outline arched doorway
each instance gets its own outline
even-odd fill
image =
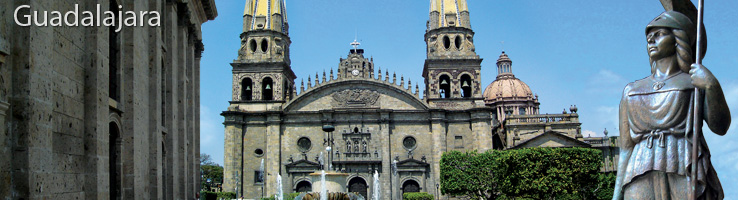
[[[310,182],[306,181],[302,181],[298,183],[296,187],[296,192],[312,192],[312,186]]]
[[[402,186],[402,191],[403,193],[412,192],[420,192],[420,187],[418,183],[416,181],[412,180],[408,180],[404,182]]]
[[[349,188],[348,186],[349,192],[355,192],[361,195],[366,199],[367,199],[367,185],[366,181],[363,178],[357,177],[353,178],[349,181]]]

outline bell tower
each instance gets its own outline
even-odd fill
[[[233,68],[233,94],[232,101],[239,102],[268,102],[273,101],[280,102],[289,101],[293,96],[295,75],[290,66],[289,47],[291,43],[288,32],[289,28],[285,9],[286,5],[284,0],[247,0],[243,17],[243,32],[240,36],[241,40],[241,46],[238,52],[238,58],[231,64]]]
[[[476,54],[473,39],[474,33],[471,27],[468,8],[465,0],[430,0],[430,10],[425,39],[427,46],[427,58],[424,65],[423,74],[426,86],[425,96],[429,104],[445,109],[464,108],[457,105],[471,105],[464,102],[471,102],[482,101],[481,80],[480,74],[482,59]]]

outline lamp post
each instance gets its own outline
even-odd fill
[[[440,198],[440,194],[439,190],[440,186],[437,182],[436,184],[437,192],[436,199],[438,200]]]
[[[332,167],[333,154],[332,153],[332,147],[334,144],[334,139],[332,133],[335,129],[336,128],[332,125],[328,124],[322,126],[322,130],[327,133],[326,134],[326,149],[328,154],[326,163],[328,164],[328,170],[330,171]]]
[[[236,184],[236,186],[234,188],[234,193],[236,193],[237,197],[239,195],[238,192],[238,186],[239,182],[237,179]]]

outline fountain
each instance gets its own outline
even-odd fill
[[[321,200],[327,200],[327,193],[325,177],[325,170],[321,170],[321,188],[320,192]]]
[[[332,135],[328,134],[326,141],[328,141],[325,154],[321,151],[318,159],[320,168],[321,166],[320,172],[316,172],[309,174],[311,177],[313,185],[311,193],[303,193],[296,197],[295,200],[364,200],[365,198],[355,193],[348,193],[344,185],[349,174],[338,172],[333,170],[331,156],[333,141]],[[332,132],[336,129],[331,125],[324,125],[322,130],[328,133]],[[323,155],[327,155],[325,159]]]
[[[398,161],[398,157],[396,157],[392,162],[391,166],[392,168],[392,173],[390,176],[391,182],[396,183],[394,184],[399,184],[397,178],[398,180],[398,169],[397,165]],[[402,199],[400,198],[402,198],[401,194],[400,194],[396,192],[391,192],[390,197],[391,195],[391,199],[396,198]],[[396,196],[396,195],[400,195],[401,196]]]
[[[260,166],[259,171],[259,177],[262,181],[264,177],[264,160],[262,157]]]
[[[275,199],[278,200],[283,200],[284,196],[283,198],[282,180],[281,180],[282,178],[280,174],[277,174],[277,178],[276,182],[277,186],[277,193]]]
[[[381,188],[380,186],[379,175],[377,171],[375,169],[373,184],[373,196],[372,200],[380,200],[380,192]]]
[[[303,193],[296,197],[295,200],[316,200],[320,199],[325,198],[328,200],[365,200],[362,196],[355,193],[332,192],[331,192],[324,196],[322,196],[318,193]]]

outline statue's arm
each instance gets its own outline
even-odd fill
[[[627,168],[627,163],[630,158],[634,144],[631,138],[628,118],[628,114],[626,97],[631,85],[629,84],[625,89],[623,96],[620,103],[619,110],[619,124],[620,140],[619,144],[620,148],[616,181],[614,191],[613,200],[623,200],[623,180],[625,172]]]
[[[719,82],[707,68],[698,64],[693,64],[690,72],[693,84],[704,91],[703,111],[703,117],[710,129],[710,130],[719,135],[723,135],[727,133],[731,120],[730,112],[726,101],[724,95],[723,91]]]

